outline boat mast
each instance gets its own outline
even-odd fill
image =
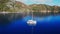
[[[33,10],[31,10],[32,12],[32,21],[33,19]]]

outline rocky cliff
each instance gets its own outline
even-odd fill
[[[0,23],[1,24],[5,24],[14,20],[21,19],[25,16],[28,9],[27,10],[27,5],[26,5],[23,3],[17,1],[13,2],[3,3],[6,5],[1,5],[0,3]],[[11,12],[9,13],[5,13],[6,12]],[[1,6],[5,6],[3,7],[1,7]],[[3,13],[1,13],[2,11]],[[12,14],[12,12],[13,12],[13,13]],[[17,12],[19,13],[16,13]]]
[[[53,15],[60,14],[60,6],[53,6],[42,4],[33,4],[29,6],[33,12],[35,16],[36,15],[42,15],[40,16],[47,15]]]

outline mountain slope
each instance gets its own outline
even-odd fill
[[[43,4],[33,4],[29,6],[34,13],[34,14],[39,15],[48,15],[55,14],[59,14],[60,12],[60,6],[51,6]]]

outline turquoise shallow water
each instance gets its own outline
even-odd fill
[[[59,34],[60,30],[60,15],[56,15],[58,16],[53,16],[41,17],[34,17],[34,20],[38,21],[37,22],[36,26],[33,26],[33,34],[46,33],[54,33],[58,32]],[[32,26],[29,26],[27,23],[27,21],[31,19],[31,16],[27,16],[21,19],[17,20],[14,21],[14,20],[8,25],[2,27],[1,25],[0,28],[0,32],[18,32],[22,34],[26,34],[24,33],[28,34],[31,34],[32,32]]]

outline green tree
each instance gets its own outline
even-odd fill
[[[5,6],[7,5],[5,4],[11,0],[0,0],[0,11],[4,11],[8,10],[9,7]]]

